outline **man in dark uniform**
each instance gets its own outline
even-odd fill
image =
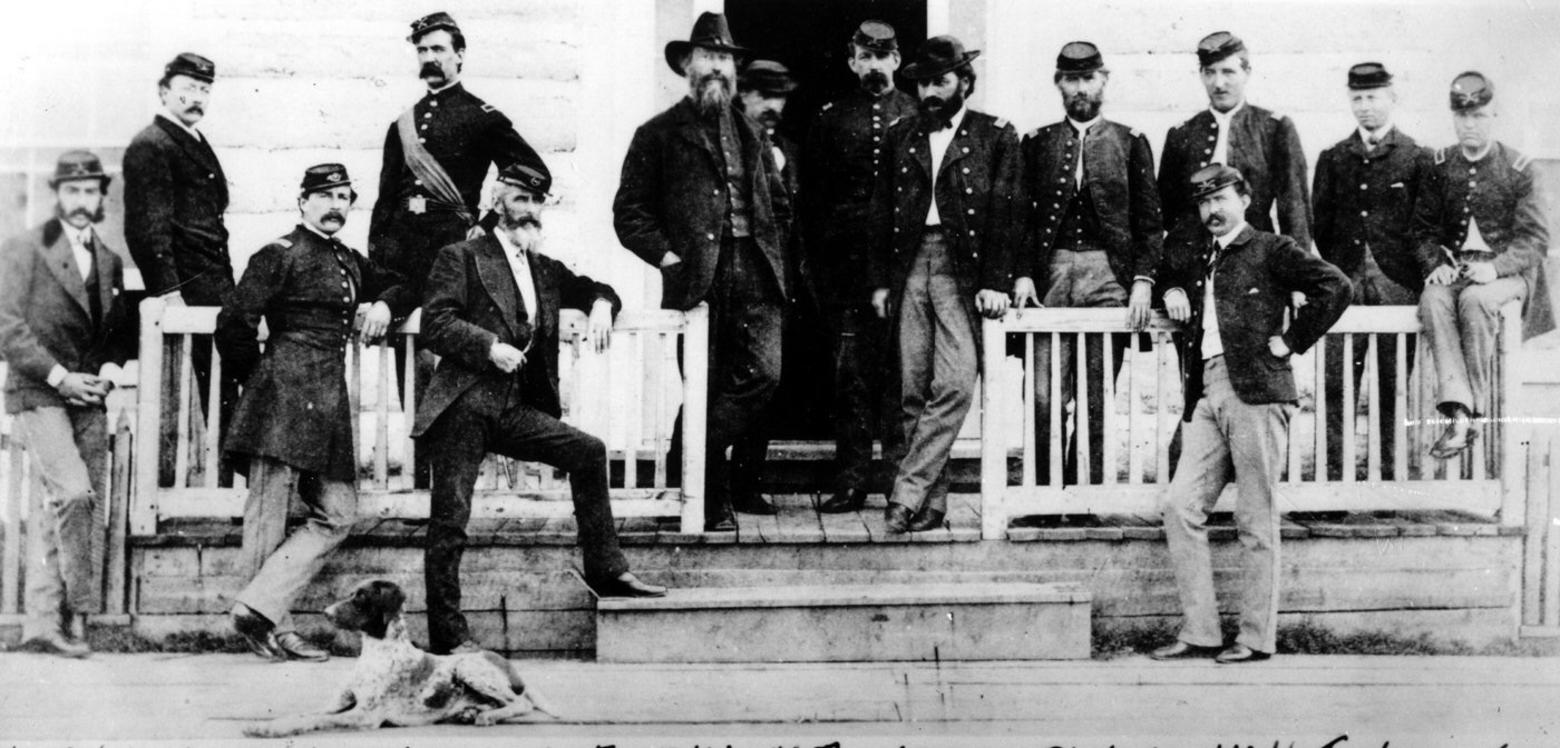
[[[888,320],[880,319],[868,305],[868,291],[862,273],[870,240],[866,229],[873,186],[883,161],[883,139],[889,127],[916,112],[916,98],[895,87],[893,77],[901,61],[895,30],[887,23],[870,19],[860,24],[848,44],[850,68],[860,85],[843,98],[823,106],[808,135],[802,174],[800,228],[804,233],[808,275],[829,329],[835,335],[834,384],[836,459],[835,495],[821,505],[822,512],[854,512],[865,506],[874,437],[882,440],[886,465],[896,465],[900,447],[898,390],[889,383],[898,381]]]
[[[501,171],[495,191],[496,224],[492,232],[441,249],[428,280],[424,308],[424,344],[442,357],[424,401],[420,402],[412,434],[427,443],[435,465],[425,565],[430,650],[436,653],[477,650],[461,610],[460,564],[465,546],[472,492],[481,464],[489,451],[517,459],[543,462],[568,471],[584,560],[584,579],[600,597],[664,596],[666,588],[641,582],[631,572],[618,543],[608,493],[607,452],[602,440],[562,422],[558,385],[559,309],[575,308],[588,314],[586,338],[598,352],[605,350],[620,301],[611,287],[575,273],[539,251],[543,209],[552,181],[537,165],[519,164]]]
[[[1299,400],[1290,359],[1315,345],[1349,305],[1350,291],[1348,279],[1335,267],[1285,237],[1251,227],[1246,219],[1251,193],[1238,169],[1216,163],[1196,172],[1184,186],[1195,201],[1205,227],[1195,242],[1201,249],[1196,263],[1184,274],[1163,276],[1171,318],[1188,324],[1179,339],[1184,370],[1183,447],[1177,471],[1161,497],[1165,535],[1183,610],[1183,622],[1176,641],[1151,653],[1154,659],[1168,660],[1212,656],[1221,664],[1266,660],[1275,651],[1278,608],[1280,514],[1274,499],[1287,451],[1288,425]],[[1233,481],[1238,489],[1235,518],[1240,540],[1239,632],[1234,643],[1224,649],[1206,523],[1224,487]],[[1285,326],[1292,295],[1298,291],[1310,299]]]
[[[1392,117],[1397,99],[1391,75],[1381,63],[1367,62],[1352,66],[1348,73],[1349,99],[1358,129],[1321,154],[1317,164],[1313,190],[1316,246],[1321,257],[1339,267],[1352,281],[1355,305],[1416,305],[1422,284],[1412,232],[1414,204],[1426,183],[1430,169],[1430,153],[1394,126]],[[1344,346],[1340,335],[1325,339],[1327,472],[1329,479],[1341,478],[1344,468],[1342,443],[1345,424],[1354,424],[1354,413],[1343,413]],[[1396,378],[1397,338],[1393,335],[1377,336],[1377,425],[1383,476],[1390,478],[1395,464]],[[1359,335],[1354,338],[1351,368],[1357,393],[1368,357],[1369,336]],[[1412,369],[1415,338],[1406,336],[1406,371]]]
[[[183,52],[168,63],[157,87],[164,109],[133,138],[124,156],[126,243],[149,295],[160,296],[173,305],[221,306],[230,299],[234,286],[234,275],[227,244],[228,234],[223,218],[229,200],[228,183],[214,150],[196,125],[204,118],[215,73],[213,61],[196,54]],[[211,347],[198,343],[191,354],[201,412],[208,410]],[[221,430],[227,432],[239,381],[225,368],[219,390]],[[165,358],[164,382],[177,382],[180,363],[178,355]],[[163,418],[163,440],[170,443],[179,425],[176,418]],[[159,468],[165,481],[171,481],[174,467],[172,450],[167,450],[167,463]],[[164,413],[178,413],[177,403],[169,398],[163,405]],[[168,398],[178,394],[169,389]]]
[[[10,365],[3,392],[6,412],[15,418],[16,431],[46,492],[36,496],[28,511],[23,645],[71,657],[88,657],[86,617],[101,610],[100,572],[104,555],[103,503],[107,488],[108,426],[104,403],[137,340],[124,303],[121,262],[93,228],[103,217],[103,203],[109,179],[96,155],[85,151],[70,151],[60,156],[50,185],[56,196],[55,216],[32,230],[7,240],[0,249],[0,357]]]
[[[732,484],[733,504],[750,513],[772,514],[776,510],[763,496],[757,484],[765,463],[770,436],[778,429],[805,427],[815,411],[824,407],[827,390],[820,378],[819,353],[814,335],[819,326],[813,301],[800,265],[801,253],[795,246],[801,237],[794,230],[791,235],[792,247],[787,253],[787,275],[794,281],[785,311],[781,381],[764,417],[751,434],[732,447],[732,476],[743,480]],[[790,95],[797,85],[784,65],[772,60],[754,60],[744,67],[738,77],[738,103],[744,114],[763,128],[788,193],[796,200],[798,186],[799,150],[794,142],[778,130]]]
[[[1493,84],[1478,71],[1460,74],[1452,83],[1450,98],[1459,145],[1435,151],[1429,183],[1416,207],[1415,229],[1420,267],[1426,283],[1420,299],[1420,317],[1437,376],[1436,404],[1449,423],[1430,453],[1442,460],[1467,450],[1477,435],[1472,419],[1490,414],[1490,366],[1501,326],[1500,309],[1512,301],[1523,301],[1523,340],[1555,328],[1543,264],[1548,250],[1548,225],[1537,193],[1530,159],[1492,137],[1497,117]]]
[[[763,129],[734,108],[736,57],[746,51],[734,43],[724,15],[704,12],[697,20],[688,41],[670,41],[664,51],[669,66],[687,79],[690,94],[637,129],[626,154],[614,206],[614,226],[621,244],[662,273],[662,308],[688,310],[706,301],[710,308],[710,385],[705,453],[706,530],[735,530],[730,487],[757,483],[750,475],[730,475],[726,450],[756,428],[780,378],[783,309],[788,295],[787,260],[792,213],[791,201]]]
[[[483,182],[491,164],[503,168],[522,161],[547,171],[539,156],[501,112],[467,91],[460,81],[466,41],[455,20],[448,13],[438,12],[413,21],[408,39],[416,47],[420,75],[428,92],[387,128],[378,196],[370,218],[369,257],[406,278],[401,303],[419,304],[433,259],[441,247],[464,239],[474,225]],[[419,354],[414,376],[414,393],[420,399],[431,371],[432,358]],[[426,483],[426,458],[418,453],[416,471],[418,486]],[[405,373],[405,347],[396,345],[398,377]]]
[[[216,340],[225,366],[246,381],[224,449],[250,480],[243,525],[243,571],[253,575],[232,609],[233,625],[258,655],[272,659],[326,660],[327,654],[304,640],[294,629],[290,612],[293,600],[323,566],[327,555],[346,538],[357,513],[357,465],[345,361],[359,299],[375,299],[360,330],[367,341],[383,336],[394,318],[411,313],[399,276],[383,269],[336,239],[357,196],[344,166],[323,163],[305,171],[298,200],[302,221],[288,234],[268,244],[251,258],[233,297],[217,317]],[[289,502],[296,491],[309,510],[305,524],[289,536],[285,533]],[[263,355],[256,338],[262,317],[269,332]]]
[[[904,74],[918,84],[920,114],[890,128],[885,139],[886,163],[879,173],[872,197],[867,271],[873,307],[881,318],[893,318],[897,327],[901,386],[901,429],[907,445],[899,464],[884,518],[891,533],[941,528],[945,516],[949,478],[946,470],[954,440],[972,404],[979,364],[979,314],[995,319],[1006,312],[1018,235],[1015,199],[1018,186],[1019,142],[1015,129],[1004,120],[966,108],[965,101],[974,91],[976,75],[970,63],[980,52],[966,52],[961,42],[950,35],[927,39]]]
[[[1049,307],[1128,307],[1126,324],[1138,330],[1150,320],[1152,289],[1161,259],[1163,230],[1151,148],[1145,136],[1133,128],[1104,119],[1100,111],[1109,74],[1098,48],[1088,42],[1072,42],[1060,49],[1054,80],[1062,96],[1067,119],[1026,134],[1021,145],[1025,237],[1016,271],[1013,302],[1021,308],[1026,301]],[[1101,464],[1104,439],[1103,341],[1090,339],[1087,350],[1090,481],[1099,482],[1107,466]],[[1042,335],[1035,360],[1036,440],[1042,483],[1049,480],[1051,433],[1050,340]],[[1061,399],[1071,398],[1076,390],[1076,341],[1064,341],[1060,353]],[[1130,335],[1113,335],[1113,379],[1119,372]],[[1065,481],[1076,480],[1077,443],[1075,439],[1064,453]],[[1039,279],[1045,289],[1040,293],[1032,279]]]
[[[1279,232],[1294,239],[1299,247],[1307,249],[1311,246],[1310,208],[1305,157],[1296,128],[1289,117],[1246,103],[1245,92],[1251,69],[1248,52],[1242,40],[1222,30],[1200,40],[1197,50],[1201,78],[1209,99],[1209,108],[1167,131],[1158,180],[1167,235],[1165,245],[1167,262],[1195,264],[1201,251],[1196,241],[1201,229],[1196,204],[1187,188],[1191,174],[1211,163],[1222,163],[1240,170],[1250,188],[1252,200],[1245,219],[1255,230]],[[1270,214],[1277,205],[1277,229]]]

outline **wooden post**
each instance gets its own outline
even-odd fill
[[[1521,477],[1523,463],[1520,448],[1521,433],[1527,429],[1516,428],[1514,406],[1519,401],[1521,384],[1518,374],[1518,362],[1522,341],[1522,325],[1521,302],[1514,301],[1502,308],[1503,329],[1500,337],[1498,377],[1492,397],[1499,405],[1491,410],[1495,418],[1492,425],[1499,437],[1499,469],[1503,495],[1499,521],[1505,526],[1520,527],[1525,523],[1524,487]]]
[[[108,532],[104,568],[105,592],[105,612],[109,615],[122,615],[127,612],[128,566],[127,536],[129,525],[129,505],[131,494],[132,463],[134,454],[134,434],[128,413],[122,411],[115,427],[111,453],[111,486],[109,494]]]
[[[1050,340],[1049,364],[1050,378],[1048,383],[1049,397],[1047,413],[1041,416],[1049,419],[1050,427],[1049,445],[1039,445],[1039,449],[1049,449],[1049,485],[1056,488],[1063,487],[1062,466],[1063,456],[1064,427],[1061,415],[1064,408],[1060,383],[1062,374],[1060,365],[1063,341],[1060,333],[1052,331],[1040,334],[1046,334]]]
[[[20,610],[21,592],[19,588],[23,555],[21,548],[23,540],[23,514],[24,496],[28,487],[26,458],[23,445],[13,432],[8,446],[9,474],[4,497],[3,515],[5,519],[0,558],[0,615],[16,615]]]
[[[1556,499],[1560,486],[1560,453],[1560,439],[1551,438],[1543,445],[1546,469],[1543,482],[1539,486],[1546,498],[1547,511],[1539,517],[1535,517],[1534,522],[1544,522],[1544,560],[1542,596],[1543,606],[1542,625],[1549,627],[1560,627],[1560,500]]]
[[[1103,429],[1102,470],[1102,485],[1113,485],[1118,483],[1118,443],[1120,432],[1116,410],[1114,333],[1104,333],[1101,338],[1103,356],[1102,377],[1102,422],[1094,427]]]
[[[709,306],[703,303],[684,313],[683,421],[682,532],[691,534],[704,532],[704,506],[706,497],[704,484],[706,423],[707,418],[709,362]]]
[[[1036,412],[1037,402],[1035,387],[1038,377],[1036,349],[1039,339],[1036,333],[1024,333],[1024,374],[1022,378],[1023,391],[1021,397],[1023,404],[1021,445],[1021,485],[1028,487],[1037,485],[1038,456],[1037,449],[1045,447],[1036,443],[1037,416]],[[992,426],[989,421],[983,421],[982,435],[995,433],[989,430]],[[988,414],[987,403],[983,400],[983,420]]]
[[[1088,368],[1087,345],[1089,333],[1077,332],[1075,338],[1075,357],[1074,418],[1075,428],[1073,442],[1076,455],[1075,464],[1078,486],[1090,485],[1090,477],[1092,470],[1092,456],[1090,446],[1090,433],[1097,425],[1089,423],[1090,400],[1087,393],[1089,373]],[[1060,440],[1060,432],[1053,434],[1053,440]]]
[[[1313,469],[1315,482],[1324,483],[1328,481],[1326,417],[1327,413],[1326,398],[1326,334],[1313,348],[1314,354],[1315,383],[1313,416],[1314,422],[1314,442],[1315,448]],[[1345,362],[1346,379],[1350,379],[1349,362]]]
[[[161,298],[153,297],[140,302],[140,317],[139,376],[137,396],[136,436],[133,441],[135,458],[133,462],[134,488],[130,495],[130,532],[139,535],[151,535],[156,533],[159,460],[158,446],[161,437],[163,350],[162,319],[167,305]]]
[[[1552,498],[1548,495],[1551,445],[1555,440],[1547,434],[1542,439],[1536,434],[1526,445],[1526,468],[1524,477],[1528,516],[1534,520],[1525,527],[1523,557],[1521,621],[1524,626],[1536,626],[1542,622],[1542,593],[1545,589],[1544,560],[1548,530],[1549,504]]]
[[[982,321],[983,350],[981,396],[981,458],[980,469],[982,538],[987,541],[1005,538],[1008,520],[1004,503],[1007,471],[1005,447],[999,425],[1001,412],[1000,400],[1006,385],[1003,367],[1005,356],[1005,323],[1008,317],[1001,320],[986,320]],[[1026,439],[1026,444],[1034,440],[1031,436]],[[1052,361],[1058,358],[1053,350]]]

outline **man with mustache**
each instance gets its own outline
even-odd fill
[[[883,138],[890,127],[916,112],[916,98],[896,88],[892,77],[902,63],[894,28],[881,20],[863,20],[847,44],[849,69],[857,77],[857,87],[838,100],[824,105],[808,134],[802,174],[800,221],[812,284],[834,339],[834,377],[836,476],[834,495],[820,506],[821,511],[835,513],[858,511],[865,505],[875,437],[882,441],[885,465],[896,466],[901,446],[897,369],[890,323],[872,311],[862,271],[870,242],[867,225],[873,186],[884,161]]]
[[[441,358],[411,433],[429,448],[434,469],[425,564],[429,649],[436,653],[477,651],[461,609],[460,563],[464,552],[473,486],[488,451],[516,459],[546,463],[568,472],[584,560],[584,580],[601,597],[651,597],[665,595],[666,589],[635,578],[618,544],[608,493],[607,452],[602,440],[562,422],[558,390],[559,310],[567,307],[589,313],[585,338],[598,352],[606,349],[620,301],[611,287],[575,273],[540,251],[543,210],[552,180],[538,163],[511,165],[499,174],[494,196],[497,222],[492,232],[440,249],[427,284],[422,341]]]
[[[949,481],[946,469],[954,440],[971,406],[979,364],[979,317],[999,318],[1007,311],[1013,279],[1013,258],[1018,238],[1015,196],[1018,190],[1019,142],[1015,129],[1006,121],[965,107],[977,79],[970,62],[979,55],[951,36],[937,36],[924,43],[904,75],[918,83],[920,113],[889,128],[885,140],[886,164],[879,170],[872,199],[867,270],[873,308],[881,319],[893,319],[898,331],[901,390],[901,429],[908,446],[899,463],[884,518],[889,532],[921,531],[943,526]]]
[[[1436,405],[1448,423],[1431,450],[1432,456],[1444,460],[1470,449],[1477,435],[1475,419],[1491,414],[1490,362],[1494,359],[1501,323],[1500,308],[1513,301],[1523,302],[1523,340],[1556,328],[1543,263],[1549,247],[1548,223],[1537,190],[1537,181],[1529,158],[1493,137],[1498,116],[1493,83],[1482,74],[1471,70],[1453,79],[1450,100],[1458,146],[1436,150],[1423,198],[1416,203],[1414,228],[1419,268],[1425,282],[1418,311],[1436,371]]]
[[[1292,238],[1303,250],[1311,247],[1311,219],[1305,156],[1293,121],[1286,116],[1247,103],[1245,91],[1251,72],[1249,53],[1242,40],[1222,30],[1204,37],[1197,46],[1200,76],[1209,100],[1209,108],[1167,131],[1158,181],[1166,230],[1165,262],[1178,266],[1175,273],[1188,272],[1184,265],[1195,265],[1200,251],[1197,240],[1201,230],[1196,202],[1186,188],[1193,172],[1217,162],[1239,169],[1250,187],[1252,200],[1245,219],[1259,231],[1274,231],[1273,209],[1277,212],[1276,231]]]
[[[346,246],[337,238],[357,197],[345,167],[330,162],[306,169],[297,201],[302,220],[291,232],[267,244],[250,259],[234,294],[218,315],[215,337],[225,366],[246,383],[224,449],[249,482],[243,525],[242,573],[253,576],[237,597],[231,614],[234,627],[257,655],[270,659],[324,661],[328,654],[308,642],[294,628],[290,605],[348,534],[357,514],[357,460],[347,383],[346,346],[355,344],[353,327],[359,301],[373,299],[360,328],[363,340],[382,338],[393,321],[413,311],[400,277]],[[306,522],[289,536],[286,531],[289,504],[295,492],[307,508]],[[269,331],[263,355],[257,337],[262,317]]]
[[[95,154],[77,149],[61,155],[49,184],[56,197],[55,217],[0,245],[0,357],[10,365],[3,394],[7,413],[14,416],[17,432],[46,491],[28,509],[25,608],[22,630],[23,645],[70,657],[88,657],[87,617],[101,609],[99,572],[103,559],[103,502],[107,486],[108,430],[104,402],[137,342],[123,299],[122,267],[117,255],[105,246],[93,227],[103,219],[103,201],[110,180]]]
[[[750,467],[729,464],[726,450],[755,431],[780,379],[783,312],[791,282],[787,274],[792,204],[764,130],[733,106],[737,57],[747,51],[733,42],[725,15],[705,12],[697,20],[687,41],[669,41],[664,51],[668,65],[687,80],[689,95],[637,128],[626,154],[614,203],[614,226],[621,244],[662,273],[662,308],[686,310],[707,302],[710,312],[708,417],[705,444],[705,524],[708,531],[735,531],[731,486],[757,485]],[[737,505],[736,510],[773,511],[765,505]],[[680,428],[674,437],[672,464],[680,451]]]
[[[420,77],[428,92],[389,126],[384,144],[378,196],[369,221],[369,256],[405,277],[403,303],[420,304],[426,277],[439,248],[464,239],[475,223],[482,186],[491,165],[500,169],[522,162],[547,170],[537,153],[515,129],[509,118],[465,89],[461,79],[467,40],[450,14],[437,11],[413,22],[408,40],[415,45]],[[419,352],[414,370],[414,394],[421,399],[432,369],[432,357]],[[426,455],[416,455],[415,485],[427,485]],[[405,347],[397,345],[397,376],[406,372]]]
[[[1101,110],[1109,72],[1097,47],[1085,41],[1067,43],[1058,54],[1054,81],[1062,97],[1066,118],[1062,122],[1037,129],[1024,137],[1021,146],[1025,239],[1014,285],[1014,304],[1021,308],[1028,302],[1047,307],[1127,307],[1126,325],[1139,330],[1150,320],[1152,292],[1162,254],[1162,220],[1152,152],[1146,137],[1134,128],[1104,119]],[[1060,351],[1052,352],[1049,336],[1040,336],[1035,357],[1036,430],[1037,460],[1042,483],[1050,481],[1051,409],[1050,355],[1060,356],[1061,399],[1070,399],[1076,391],[1076,341],[1064,340]],[[1089,480],[1096,483],[1116,466],[1103,466],[1104,423],[1103,340],[1090,338],[1086,355],[1090,469]],[[1063,481],[1083,481],[1076,473],[1078,444],[1075,438],[1064,452]],[[1119,373],[1130,335],[1112,335],[1113,361],[1112,380]],[[1045,285],[1042,297],[1033,279]]]
[[[1221,664],[1265,660],[1275,651],[1278,601],[1280,517],[1274,499],[1287,451],[1288,425],[1299,400],[1292,370],[1292,356],[1309,350],[1337,320],[1350,302],[1350,283],[1340,270],[1285,237],[1256,229],[1246,220],[1253,193],[1237,168],[1215,163],[1195,172],[1186,185],[1205,227],[1195,239],[1200,256],[1185,274],[1164,276],[1169,316],[1187,326],[1179,340],[1184,371],[1183,445],[1177,471],[1161,497],[1165,534],[1183,608],[1183,623],[1176,642],[1153,651],[1152,658],[1162,660],[1212,656]],[[1235,518],[1241,546],[1240,627],[1235,643],[1224,649],[1205,522],[1226,484],[1233,481],[1237,490]],[[1285,327],[1286,311],[1296,291],[1310,299]]]
[[[1347,73],[1349,100],[1358,128],[1346,138],[1322,152],[1318,160],[1313,186],[1316,246],[1321,257],[1338,266],[1352,281],[1356,305],[1415,305],[1424,282],[1418,266],[1417,249],[1412,234],[1414,206],[1429,178],[1431,154],[1395,126],[1392,116],[1398,99],[1392,76],[1381,63],[1367,62],[1352,66]],[[1345,364],[1342,335],[1325,340],[1325,399],[1328,478],[1336,480],[1355,465],[1344,465],[1342,441],[1345,428],[1353,428],[1355,413],[1344,413],[1344,370],[1351,370],[1357,393],[1364,373],[1369,349],[1369,336],[1355,335],[1351,361]],[[1397,335],[1376,336],[1377,386],[1376,411],[1382,475],[1391,479],[1396,462],[1395,448]],[[1416,338],[1405,336],[1405,372],[1412,369]],[[1365,399],[1356,394],[1356,404]]]
[[[124,156],[126,242],[148,293],[175,305],[220,306],[228,301],[234,288],[234,275],[228,248],[224,214],[229,202],[228,183],[215,151],[197,126],[207,111],[216,68],[208,58],[192,53],[182,53],[168,63],[157,87],[164,109],[133,138]],[[191,353],[201,412],[209,410],[211,348],[201,342]],[[226,434],[239,381],[224,367],[219,385],[220,430]],[[170,443],[179,424],[172,416],[178,410],[171,387],[163,404],[163,440]],[[180,361],[176,355],[164,359],[164,382],[178,382]],[[173,450],[166,450],[160,470],[163,482],[173,482]],[[231,470],[223,464],[221,482],[227,484]]]

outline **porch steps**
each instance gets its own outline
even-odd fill
[[[665,598],[635,599],[611,598],[596,601],[596,657],[603,662],[663,663],[1020,660],[1086,659],[1090,656],[1091,592],[1083,583],[943,582],[927,583],[674,588]]]

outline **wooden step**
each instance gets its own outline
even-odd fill
[[[597,602],[597,660],[605,662],[787,662],[1086,659],[1090,656],[1091,594],[1081,583],[949,583],[913,584],[676,588],[665,597],[646,599],[606,598]]]

